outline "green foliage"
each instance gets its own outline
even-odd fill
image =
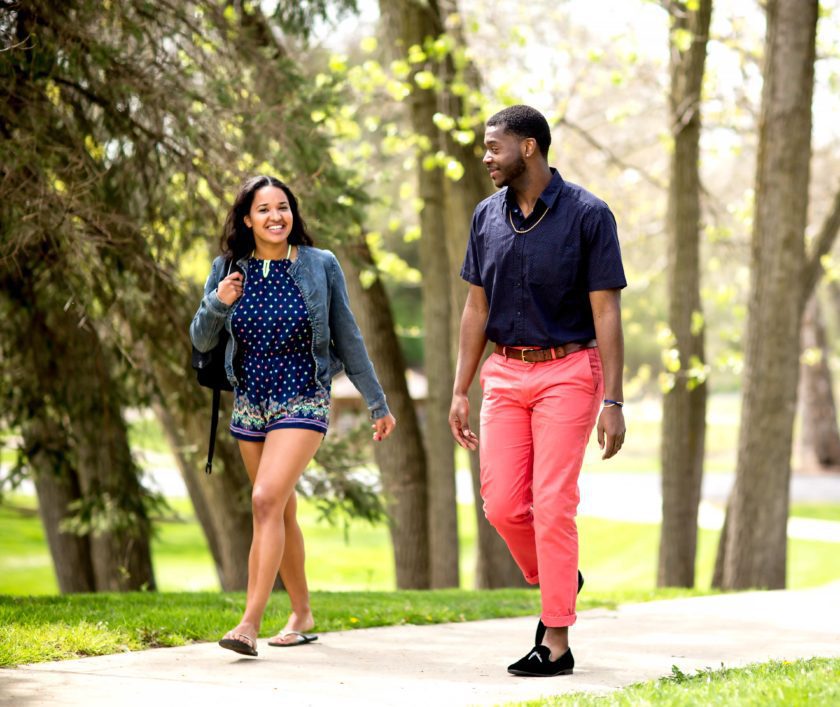
[[[314,25],[317,21],[329,19],[332,12],[336,18],[357,11],[357,0],[278,0],[274,15],[283,31],[288,34],[301,36],[305,39],[310,36]]]
[[[332,524],[341,523],[347,534],[349,521],[356,518],[375,524],[386,519],[385,509],[382,499],[378,475],[371,470],[367,470],[361,465],[372,462],[369,442],[371,434],[369,421],[364,420],[353,429],[342,434],[327,436],[317,452],[314,465],[307,468],[298,486],[304,497],[311,499],[319,513],[319,520],[326,520]]]
[[[341,168],[352,168],[374,199],[367,211],[366,227],[377,269],[388,291],[401,332],[418,331],[418,336],[400,336],[409,366],[422,363],[422,318],[419,288],[418,216],[423,204],[417,193],[417,164],[429,171],[438,170],[453,182],[462,179],[465,170],[460,158],[454,155],[452,145],[477,146],[485,114],[486,99],[481,91],[471,89],[465,74],[472,69],[465,50],[447,31],[406,48],[397,43],[396,54],[385,55],[390,42],[380,42],[371,37],[362,38],[357,52],[346,55],[313,55],[311,65],[317,68],[314,85],[329,88],[344,99],[330,110],[320,110],[311,115],[330,135],[334,143],[332,158]],[[407,102],[417,91],[434,91],[442,108],[434,118],[438,134],[420,135],[411,130]],[[463,111],[453,111],[456,96]],[[363,272],[363,284],[374,275]]]
[[[292,182],[321,247],[358,233],[365,197],[357,177],[331,163],[328,138],[311,126],[310,113],[334,111],[338,101],[331,88],[309,83],[283,54],[257,4],[194,2],[165,4],[152,10],[145,0],[108,3],[74,0],[57,6],[37,1],[14,4],[1,23],[5,51],[0,52],[0,231],[5,248],[0,261],[0,385],[9,392],[0,427],[27,437],[27,425],[49,421],[55,432],[50,450],[31,444],[21,445],[16,481],[29,471],[30,454],[52,455],[45,466],[69,479],[75,472],[80,407],[72,388],[75,376],[62,376],[57,363],[80,355],[68,350],[59,324],[71,318],[96,340],[120,406],[144,407],[160,396],[161,372],[193,389],[186,327],[199,299],[198,286],[207,273],[208,245],[241,178],[258,171],[276,174]],[[93,490],[75,503],[75,514],[64,526],[78,533],[131,524],[131,512],[114,493]],[[326,16],[329,3],[315,1],[306,3],[281,2],[276,12],[293,23]],[[170,396],[171,403],[189,409],[194,390]],[[354,1],[330,4],[341,10],[355,10]],[[28,360],[33,335],[36,366]]]

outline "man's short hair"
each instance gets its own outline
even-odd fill
[[[537,110],[527,105],[513,105],[502,110],[490,117],[486,124],[488,127],[495,126],[503,126],[506,132],[510,132],[521,138],[534,138],[543,156],[547,159],[551,140],[551,132],[546,118]]]

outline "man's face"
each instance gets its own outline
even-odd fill
[[[505,131],[505,125],[495,125],[486,128],[484,142],[486,149],[483,159],[483,163],[488,170],[490,177],[497,188],[508,186],[526,171],[526,164],[524,158],[525,140],[511,133]]]

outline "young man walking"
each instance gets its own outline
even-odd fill
[[[498,192],[476,206],[461,276],[471,285],[461,321],[458,359],[449,423],[457,443],[474,451],[480,440],[469,427],[468,391],[488,340],[496,346],[482,367],[480,377],[483,393],[480,421],[481,492],[486,516],[503,538],[528,583],[540,585],[542,608],[534,649],[507,669],[513,674],[531,676],[571,674],[575,663],[568,642],[568,627],[574,624],[578,580],[578,541],[575,517],[579,499],[578,480],[586,445],[597,417],[599,442],[606,460],[618,452],[624,442],[623,395],[623,340],[620,309],[620,289],[626,286],[614,217],[605,203],[581,187],[565,181],[547,162],[551,130],[541,112],[519,104],[500,111],[486,122],[484,163]]]

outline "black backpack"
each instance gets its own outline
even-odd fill
[[[218,421],[221,391],[232,391],[233,389],[227,377],[224,366],[225,351],[229,337],[227,330],[223,327],[220,332],[218,342],[210,351],[204,352],[199,351],[194,345],[192,349],[192,367],[196,372],[198,382],[201,386],[212,389],[213,397],[208,454],[205,472],[209,475],[212,471],[212,465]],[[228,264],[228,275],[232,265]]]

